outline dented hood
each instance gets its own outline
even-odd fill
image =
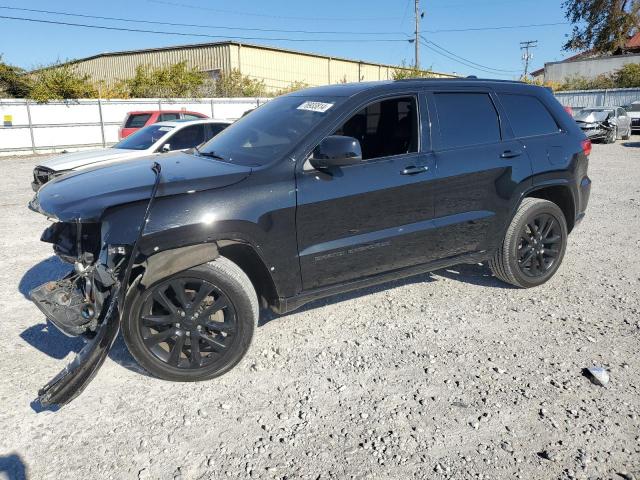
[[[33,210],[62,221],[97,221],[108,207],[149,199],[154,181],[154,175],[151,169],[154,160],[161,164],[162,172],[157,197],[188,193],[224,187],[239,182],[249,176],[251,168],[184,152],[175,152],[159,156],[149,157],[88,169],[62,176],[44,185],[36,194],[29,206]]]

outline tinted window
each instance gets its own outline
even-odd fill
[[[464,147],[465,146],[498,142],[501,138],[498,116],[490,96],[483,93],[435,93],[435,98],[440,128],[441,141],[444,148]]]
[[[230,125],[227,124],[208,124],[208,136],[207,140],[208,140],[216,135]]]
[[[416,101],[412,96],[381,101],[371,104],[359,111],[343,124],[333,135],[342,135],[356,138],[360,142],[364,160],[416,152],[418,148],[418,127]]]
[[[191,114],[185,113],[187,114],[183,114],[183,118],[186,119],[193,120],[197,119],[206,118],[206,116],[205,115],[201,115]]]
[[[129,116],[125,124],[125,128],[140,128],[144,126],[151,117],[151,114],[134,114]]]
[[[163,113],[159,115],[159,120],[157,121],[168,121],[177,120],[181,117],[179,113]]]
[[[506,111],[510,123],[516,137],[526,137],[556,133],[559,131],[559,127],[547,109],[540,100],[533,96],[527,95],[500,94],[499,98]]]
[[[201,124],[186,127],[176,132],[171,137],[167,139],[166,143],[170,145],[170,150],[181,150],[195,147],[205,141],[205,125]]]
[[[271,100],[235,122],[213,138],[200,150],[204,153],[212,153],[230,162],[246,165],[263,165],[280,159],[316,127],[320,122],[328,117],[346,98],[336,97],[283,96]]]
[[[173,130],[174,127],[168,126],[161,126],[155,124],[142,128],[113,146],[113,148],[123,149],[144,150],[150,147],[156,142]]]

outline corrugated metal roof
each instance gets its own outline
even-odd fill
[[[277,52],[284,52],[312,57],[342,61],[353,63],[360,63],[364,65],[372,65],[391,68],[408,68],[402,66],[347,58],[283,48],[236,41],[222,41],[220,42],[214,42],[180,45],[134,50],[129,50],[113,52],[105,52],[87,57],[75,59],[64,63],[77,63],[100,58],[129,55],[134,54],[157,52],[163,52],[175,50],[195,49],[200,48],[227,45],[243,46]],[[432,72],[447,75],[453,75],[440,72]]]

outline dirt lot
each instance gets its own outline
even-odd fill
[[[82,344],[46,326],[43,315],[24,297],[30,288],[58,275],[62,271],[49,246],[38,241],[48,221],[25,208],[31,196],[29,181],[35,159],[0,158],[0,317],[2,321],[0,405],[0,478],[139,478],[168,479],[261,477],[286,479],[367,478],[640,478],[640,143],[594,146],[590,170],[594,186],[587,218],[572,235],[563,267],[550,283],[534,290],[515,290],[496,281],[485,266],[463,266],[315,303],[302,311],[264,322],[248,356],[237,368],[218,380],[194,384],[170,383],[151,378],[137,367],[120,339],[100,373],[80,398],[58,412],[38,411],[32,403],[37,391]],[[596,364],[610,369],[611,380],[607,389],[590,383],[580,370]]]

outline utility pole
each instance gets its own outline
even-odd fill
[[[418,70],[420,62],[419,61],[419,0],[415,0],[415,37],[414,41],[415,49],[415,69]]]
[[[523,52],[522,55],[522,60],[525,62],[523,78],[526,78],[528,74],[529,61],[533,58],[533,53],[530,53],[530,49],[537,48],[537,40],[533,40],[535,41],[530,41],[520,42],[520,47]]]

